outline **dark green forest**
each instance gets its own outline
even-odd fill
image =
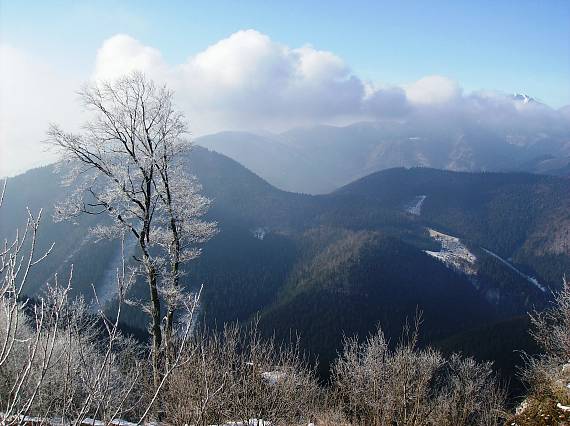
[[[213,330],[233,321],[247,322],[258,317],[262,333],[286,340],[298,335],[303,350],[319,362],[321,375],[325,380],[329,362],[336,356],[344,336],[367,336],[379,323],[392,343],[399,339],[402,327],[422,312],[421,342],[433,344],[445,351],[462,351],[481,359],[495,361],[497,368],[512,378],[518,358],[516,350],[534,351],[526,333],[526,312],[548,306],[551,291],[560,287],[563,273],[570,270],[568,227],[570,223],[570,186],[567,178],[514,173],[462,173],[420,168],[387,170],[373,174],[326,195],[311,196],[280,191],[231,159],[197,146],[188,160],[188,168],[200,178],[205,194],[214,201],[207,217],[218,222],[219,234],[203,248],[200,258],[189,264],[184,280],[190,290],[204,285],[200,308],[200,323]],[[6,207],[0,212],[1,238],[9,237],[22,222],[26,205],[33,211],[44,208],[39,247],[45,249],[55,241],[53,252],[29,280],[28,294],[34,296],[56,274],[62,280],[74,264],[74,293],[91,299],[93,285],[99,292],[108,288],[114,260],[120,255],[119,241],[93,241],[88,230],[102,217],[81,217],[77,223],[53,223],[53,206],[63,192],[52,166],[47,166],[8,180]],[[423,251],[439,251],[440,244],[429,237],[427,227],[459,238],[477,258],[474,277],[449,267]],[[144,336],[145,315],[130,308],[123,318],[132,333]],[[544,292],[482,250],[490,250],[545,285]],[[426,195],[420,215],[409,214],[405,207],[417,196]],[[134,286],[131,297],[145,299],[145,286]]]

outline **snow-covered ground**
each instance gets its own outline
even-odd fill
[[[8,420],[3,417],[3,413],[0,413],[0,425],[9,424],[34,425],[57,426],[70,426],[73,424],[78,424],[82,426],[135,426],[138,424],[119,419],[115,419],[108,423],[103,421],[90,418],[85,418],[80,422],[73,422],[60,418],[48,418],[33,416],[27,416],[19,415],[9,419],[10,421],[6,423]],[[261,422],[258,426],[262,426]]]
[[[222,425],[210,425],[213,426],[270,426],[271,424],[270,422],[262,420],[263,419],[249,419],[246,423],[239,421],[241,422],[234,422],[226,423]],[[309,423],[308,426],[315,426],[314,423]]]
[[[243,421],[225,423],[222,425],[210,425],[213,426],[270,426],[271,424],[270,422],[262,420],[263,419],[250,419],[246,422],[241,422]]]
[[[424,251],[429,255],[441,261],[449,267],[455,269],[468,275],[476,275],[475,263],[477,259],[475,255],[463,244],[459,238],[428,228],[429,236],[441,244],[441,249],[438,251]]]
[[[262,241],[265,237],[267,233],[267,229],[265,228],[260,227],[251,231],[253,236],[258,239]]]
[[[476,275],[477,271],[475,267],[476,257],[461,241],[459,238],[428,228],[429,236],[442,244],[440,251],[424,251],[429,255],[434,257],[446,264],[447,266],[462,272],[468,275]],[[504,265],[517,274],[539,289],[543,292],[547,291],[546,287],[539,282],[536,278],[528,275],[519,270],[508,261],[491,251],[481,247],[481,250],[498,260]]]
[[[493,252],[484,248],[480,248],[485,252],[498,260],[510,269],[525,279],[530,283],[535,286],[543,292],[546,292],[546,287],[541,284],[536,278],[528,275],[522,272],[514,266],[509,262]]]
[[[421,212],[422,206],[426,198],[426,195],[417,195],[405,209],[405,211],[409,213],[417,216],[421,215]]]

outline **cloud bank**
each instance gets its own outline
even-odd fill
[[[91,76],[69,80],[43,64],[38,64],[15,49],[5,46],[0,46],[0,60],[4,65],[0,71],[0,89],[3,95],[1,115],[2,159],[0,174],[14,172],[13,164],[22,153],[43,138],[48,121],[56,121],[66,127],[80,122],[81,113],[73,97],[81,79],[112,79],[134,70],[140,70],[156,80],[167,84],[175,90],[177,103],[188,116],[193,134],[198,135],[224,130],[282,131],[295,126],[319,124],[334,124],[341,125],[363,120],[385,120],[445,122],[451,120],[492,129],[497,126],[510,126],[521,132],[568,132],[570,120],[567,110],[555,110],[534,100],[530,102],[495,92],[464,93],[458,82],[443,76],[428,76],[401,86],[379,85],[359,78],[341,58],[331,52],[319,50],[310,45],[294,48],[273,41],[266,35],[254,30],[243,30],[235,33],[179,64],[168,64],[159,50],[124,34],[118,34],[104,41],[96,53],[95,67]]]
[[[14,174],[31,167],[41,165],[53,161],[54,157],[45,152],[40,142],[44,139],[48,123],[51,121],[64,123],[76,129],[79,118],[75,93],[78,87],[79,81],[63,76],[44,63],[9,45],[0,44],[0,176]]]

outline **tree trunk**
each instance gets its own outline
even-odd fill
[[[160,362],[161,358],[160,354],[162,341],[162,337],[160,319],[160,303],[157,286],[156,277],[156,272],[154,266],[150,265],[147,269],[151,303],[151,318],[152,322],[151,326],[152,340],[152,356],[153,378],[153,383],[156,390],[160,384],[162,378]]]
[[[172,235],[171,260],[171,272],[174,286],[178,289],[179,283],[180,255],[181,247],[178,229],[172,210],[169,205],[170,215],[171,215],[170,226]],[[173,344],[172,339],[174,312],[176,307],[170,304],[167,308],[166,322],[165,327],[165,338],[166,358],[167,366],[172,362],[174,357],[173,350]],[[168,203],[171,203],[170,189],[168,185],[168,181],[166,181]]]
[[[168,369],[174,361],[174,351],[172,338],[173,330],[173,322],[174,310],[170,305],[167,309],[165,331],[165,338],[164,336],[165,344],[165,356],[166,368]]]
[[[160,318],[161,314],[160,301],[157,285],[157,276],[155,266],[152,264],[146,243],[144,232],[140,234],[139,243],[143,253],[143,262],[145,266],[147,277],[147,281],[149,288],[151,307],[150,311],[151,319],[152,351],[153,384],[155,389],[159,387],[162,379],[161,368],[161,358],[160,354],[162,341],[161,322]]]

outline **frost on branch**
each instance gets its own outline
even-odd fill
[[[79,94],[92,119],[85,123],[83,133],[77,135],[66,132],[53,124],[48,132],[50,142],[61,155],[64,182],[71,186],[69,195],[56,207],[57,219],[72,219],[81,214],[107,214],[112,222],[100,224],[91,231],[99,239],[127,233],[138,242],[138,254],[135,258],[139,264],[139,273],[146,278],[149,291],[154,379],[154,384],[157,388],[161,381],[161,365],[167,365],[172,356],[168,351],[172,346],[168,341],[172,336],[175,310],[179,307],[183,287],[181,280],[183,264],[199,255],[199,245],[205,242],[215,233],[216,224],[202,219],[209,207],[211,201],[200,194],[201,187],[195,178],[186,172],[191,145],[187,137],[188,131],[185,117],[173,107],[173,93],[164,86],[158,86],[142,74],[136,72],[117,80],[86,85]],[[166,319],[163,326],[161,303],[166,302]],[[166,364],[162,362],[163,339],[166,352]]]

